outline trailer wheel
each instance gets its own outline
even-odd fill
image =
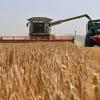
[[[85,46],[88,47],[93,47],[94,45],[94,43],[90,36],[86,36],[85,41]]]

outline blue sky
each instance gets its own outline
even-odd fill
[[[100,19],[100,0],[0,0],[0,35],[28,35],[28,29],[26,26],[27,20],[25,19],[35,16],[43,16],[51,18],[55,20],[57,20],[71,17],[87,13],[88,14],[94,19]],[[75,31],[77,31],[77,34],[85,34],[86,31],[85,30],[87,21],[89,21],[85,18],[83,18],[81,19],[72,21],[61,24],[56,26],[52,28],[52,33],[57,34],[74,34]]]

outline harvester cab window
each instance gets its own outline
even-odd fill
[[[44,27],[45,23],[33,23],[33,28],[34,26],[33,31],[33,33],[44,33],[45,31]]]
[[[93,36],[95,33],[95,28],[93,23],[89,21],[87,25],[87,30],[86,30],[88,35]]]

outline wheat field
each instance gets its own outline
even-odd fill
[[[76,45],[73,44],[69,42],[36,42],[32,43],[0,43],[0,100],[100,100],[100,73],[94,69],[98,67],[100,68],[99,64],[95,62],[94,57],[94,52],[90,50],[92,49],[85,50],[80,48]]]

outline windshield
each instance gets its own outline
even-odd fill
[[[96,22],[98,21],[94,22],[96,21],[89,21],[87,25],[87,33],[91,35],[98,35],[99,34],[100,36],[100,21]]]

